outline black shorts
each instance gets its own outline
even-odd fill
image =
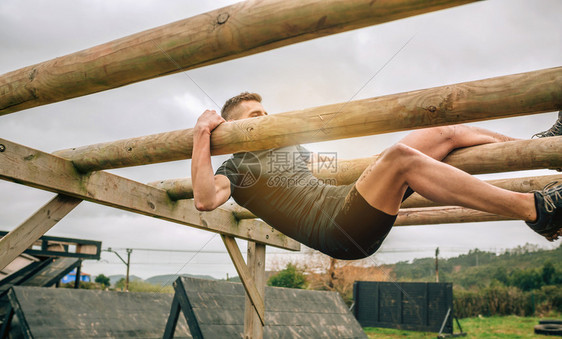
[[[390,231],[396,219],[396,215],[390,215],[375,208],[367,203],[367,202],[359,193],[354,185],[346,197],[341,209],[336,215],[329,227],[327,227],[323,245],[320,251],[328,255],[337,259],[348,260],[353,260],[362,259],[374,254]],[[411,189],[406,193],[409,197]]]

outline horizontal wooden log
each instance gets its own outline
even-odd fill
[[[0,115],[119,87],[132,83],[241,57],[324,36],[390,21],[471,2],[476,0],[407,0],[385,1],[355,0],[318,0],[298,1],[272,0],[268,1],[246,1],[142,32],[81,51],[8,73],[0,77]]]
[[[433,207],[411,208],[404,208],[399,210],[398,216],[394,226],[430,225],[436,224],[453,223],[480,222],[492,221],[513,220],[509,218],[493,214],[455,206],[435,206]],[[250,218],[257,218],[251,212],[236,204],[232,204],[224,207],[232,211],[235,216],[242,219],[244,219],[240,221],[249,222],[256,220]]]
[[[296,144],[355,137],[427,127],[562,110],[562,67],[554,68],[422,90],[318,107],[220,124],[211,137],[211,153],[215,155],[272,148]],[[76,167],[83,172],[171,161],[191,158],[193,142],[192,128],[75,148],[54,152],[59,156],[72,160]]]
[[[512,191],[524,193],[542,189],[546,185],[554,181],[562,182],[562,174],[555,174],[551,175],[529,177],[515,178],[492,180],[485,181],[488,183],[495,186]],[[416,193],[415,193],[402,203],[401,208],[415,208],[441,206],[440,205],[423,197]]]
[[[451,206],[443,206],[441,207],[429,207],[423,208],[401,209],[399,212],[394,226],[432,225],[437,224],[455,223],[482,222],[492,221],[515,220],[511,218],[461,207]]]
[[[259,221],[245,226],[238,223],[232,213],[221,208],[210,212],[201,212],[196,210],[193,200],[187,200],[175,201],[171,200],[165,191],[106,172],[100,171],[84,175],[79,173],[70,161],[2,139],[0,139],[3,151],[0,151],[0,179],[7,180],[26,185],[121,209],[189,226],[208,231],[223,234],[291,250],[299,250],[300,244],[268,226],[266,223]]]
[[[555,169],[562,168],[562,137],[551,137],[539,139],[522,140],[482,145],[457,150],[452,153],[443,161],[471,174],[478,174],[550,168]],[[338,160],[336,166],[336,173],[332,173],[332,169],[319,170],[314,173],[318,178],[326,180],[333,180],[339,185],[349,184],[355,181],[367,167],[377,159],[378,155],[372,157],[349,160]],[[171,179],[153,182],[148,184],[161,189],[166,190],[172,199],[189,199],[193,197],[191,178],[183,178],[179,179]],[[537,189],[545,185],[547,181],[561,180],[559,175],[530,178],[495,180],[489,183],[514,191],[523,192],[532,186]],[[404,208],[433,206],[433,202],[414,194],[403,203]],[[244,211],[230,205],[228,209],[233,211],[238,218],[252,217]],[[313,164],[313,168],[326,167]]]
[[[489,184],[512,191],[525,193],[541,189],[549,183],[556,181],[562,182],[562,174],[555,174],[553,175],[531,177],[513,178],[505,179],[491,180],[485,181]],[[425,198],[416,193],[415,193],[402,203],[400,211],[408,209],[412,210],[428,207],[437,207],[441,205]],[[222,207],[227,210],[232,212],[237,219],[251,219],[256,217],[252,212],[239,205],[234,202],[227,202]]]
[[[455,150],[443,161],[471,174],[483,174],[537,169],[555,169],[562,168],[562,137],[551,137],[541,139],[521,140],[498,143],[493,143]],[[367,167],[377,159],[377,156],[348,160],[337,160],[337,172],[325,168],[314,173],[317,177],[326,180],[334,180],[339,185],[349,184],[355,181]]]

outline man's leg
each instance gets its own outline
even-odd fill
[[[437,160],[442,160],[454,149],[498,142],[513,141],[518,139],[513,138],[481,128],[463,125],[452,125],[448,126],[436,127],[417,130],[410,133],[399,142],[418,150],[423,153]]]
[[[474,127],[457,125],[440,128],[433,128],[416,131],[406,137],[398,144],[385,151],[377,162],[368,167],[356,184],[357,190],[370,205],[388,214],[397,214],[401,200],[407,186],[428,199],[444,204],[457,205],[524,220],[531,221],[536,219],[533,193],[518,193],[498,188],[481,181],[460,170],[436,160],[442,160],[452,149],[487,143],[514,140],[502,135]]]

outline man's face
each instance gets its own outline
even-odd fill
[[[246,100],[240,102],[234,109],[231,115],[232,118],[228,121],[238,120],[268,115],[267,114],[260,102],[252,100]]]

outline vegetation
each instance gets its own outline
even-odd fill
[[[542,250],[530,245],[509,250],[499,255],[492,252],[487,252],[476,249],[471,251],[467,254],[452,258],[439,260],[439,271],[440,281],[447,281],[466,289],[488,287],[494,280],[498,280],[508,286],[516,286],[528,291],[546,285],[559,283],[562,278],[562,262],[557,259],[562,257],[562,245],[553,250]],[[435,281],[435,258],[430,258],[414,259],[412,263],[400,262],[394,265],[393,272],[394,277],[400,281]],[[543,272],[538,272],[547,265],[543,282],[537,284],[536,275],[542,276]]]
[[[111,279],[103,274],[101,274],[97,276],[96,277],[94,281],[99,284],[102,285],[103,288],[107,288],[111,285],[110,280]]]
[[[101,285],[101,284],[93,282],[85,282],[81,281],[80,283],[79,281],[79,288],[82,289],[96,289],[100,290],[105,288]],[[74,280],[71,282],[65,283],[60,285],[61,288],[74,288],[75,284]]]
[[[544,338],[544,336],[534,334],[534,326],[539,323],[539,317],[524,317],[514,316],[496,317],[480,317],[461,319],[460,322],[463,332],[468,334],[467,338],[535,338]],[[364,328],[369,338],[402,338],[406,337],[423,339],[424,338],[435,338],[437,334],[392,329],[378,328]],[[553,313],[547,315],[553,318],[560,317],[560,314]],[[460,333],[455,323],[455,333]]]
[[[454,307],[457,317],[471,317],[481,315],[491,316],[496,315],[517,315],[524,316],[542,314],[551,311],[562,312],[562,263],[556,259],[562,257],[562,246],[554,250],[539,250],[531,246],[523,246],[499,255],[493,253],[474,250],[465,255],[439,261],[440,281],[454,282]],[[434,258],[415,259],[411,264],[402,262],[395,265],[393,273],[396,279],[400,281],[435,281]]]
[[[270,277],[267,283],[270,286],[282,287],[293,288],[301,289],[306,288],[307,284],[306,278],[302,270],[298,269],[294,264],[288,263],[285,269],[284,269]]]
[[[159,285],[150,284],[150,283],[139,280],[129,281],[129,289],[128,287],[129,292],[146,292],[169,293],[174,293],[174,288],[170,285],[163,287]],[[117,290],[124,290],[125,284],[125,279],[123,278],[117,282],[115,286]]]

